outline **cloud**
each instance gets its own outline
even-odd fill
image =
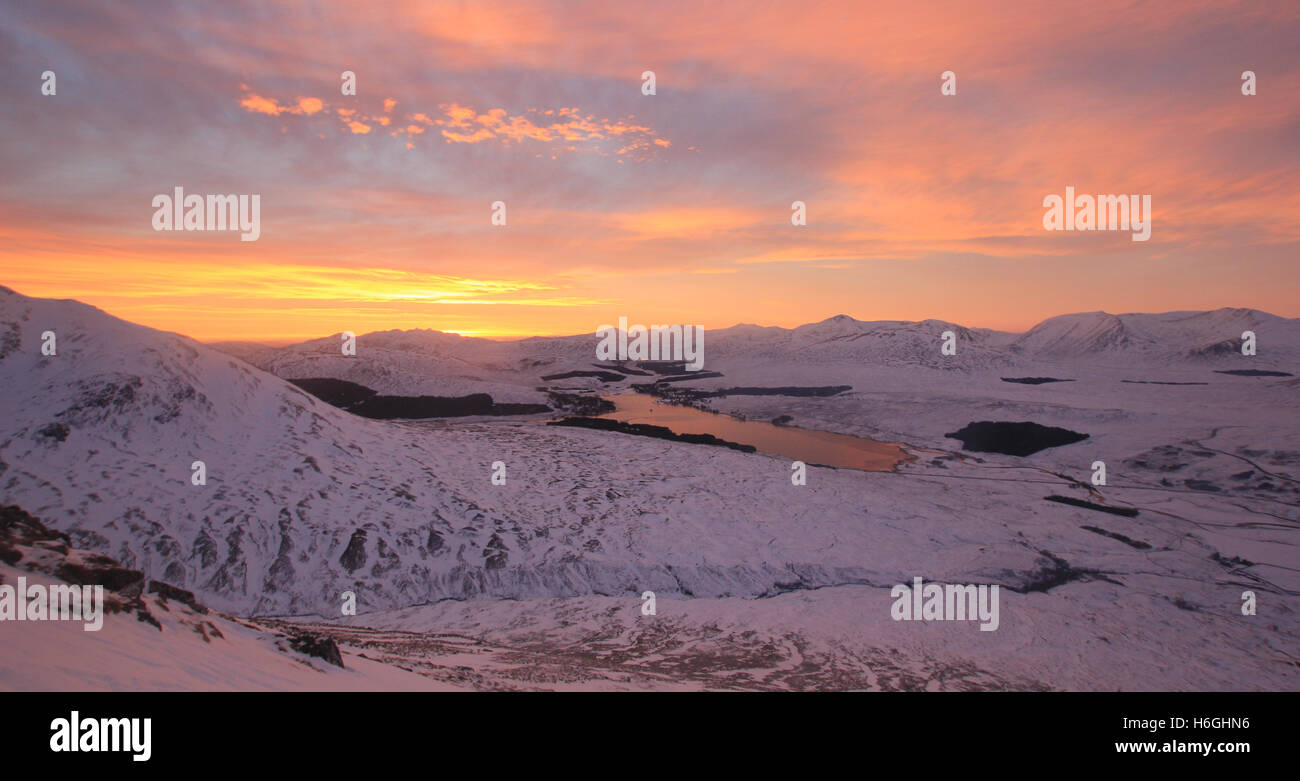
[[[190,264],[227,263],[238,269],[350,265],[461,277],[490,276],[574,287],[511,295],[681,307],[680,322],[695,322],[692,307],[721,318],[794,324],[839,311],[956,318],[969,305],[972,325],[1087,308],[1180,309],[1239,303],[1299,315],[1300,283],[1292,261],[1300,238],[1300,115],[1299,6],[1190,0],[1177,6],[1104,0],[1094,8],[1000,0],[988,4],[822,2],[732,6],[669,0],[645,7],[588,0],[521,0],[509,4],[397,2],[376,11],[336,0],[311,4],[225,0],[196,24],[182,2],[68,2],[25,5],[8,26],[0,60],[15,67],[34,58],[59,63],[59,95],[37,111],[0,112],[0,131],[25,143],[0,149],[0,275],[26,280],[36,262],[64,286],[111,302],[114,290],[135,290],[128,275],[97,276],[96,267],[147,257],[151,279],[178,290],[174,313],[151,321],[186,331]],[[147,207],[153,194],[201,184],[212,191],[263,193],[263,238],[229,245],[224,236],[151,233]],[[1042,197],[1068,185],[1087,193],[1150,193],[1156,217],[1151,241],[1145,247],[1120,234],[1050,234],[1041,229]],[[458,306],[430,301],[500,300],[495,294],[365,302],[414,323],[427,306],[484,311],[456,327],[569,329],[588,313],[524,305]],[[1247,67],[1259,73],[1259,95],[1242,97],[1238,77]],[[509,227],[490,226],[488,204],[508,201]],[[339,297],[367,280],[350,277],[319,289]],[[339,94],[339,72],[359,74],[358,95]],[[807,202],[808,225],[790,225],[792,200]],[[30,99],[16,83],[0,87],[7,105]],[[655,70],[658,95],[641,94],[642,71]],[[957,73],[957,95],[939,93],[944,70]],[[996,291],[1017,291],[1022,305],[1005,307]],[[54,110],[76,95],[77,114]]]
[[[247,86],[240,84],[241,89],[248,93],[240,100],[240,104],[247,112],[278,116],[286,114],[293,115],[312,115],[321,111],[324,105],[322,99],[311,97],[297,97],[293,105],[282,105],[274,98],[270,98],[251,92]]]
[[[530,108],[514,115],[502,107],[480,112],[470,106],[454,102],[440,105],[432,117],[424,111],[400,115],[391,136],[407,138],[406,145],[410,148],[410,139],[425,132],[426,126],[441,128],[440,135],[446,143],[474,144],[491,142],[509,146],[532,142],[541,145],[547,154],[589,152],[605,156],[613,155],[636,160],[650,160],[656,148],[668,149],[672,142],[659,136],[648,126],[635,122],[635,117],[601,118],[572,106],[550,109]],[[296,106],[282,105],[278,100],[254,92],[246,85],[240,84],[247,94],[239,101],[242,108],[251,113],[275,116],[288,115],[307,116],[334,113],[352,134],[367,135],[375,124],[385,127],[395,124],[390,114],[398,103],[394,98],[383,99],[383,114],[368,115],[355,108],[330,107],[320,98],[298,97]]]
[[[652,156],[653,146],[668,147],[672,144],[659,136],[648,126],[636,123],[633,116],[618,118],[600,118],[590,113],[583,114],[576,106],[547,109],[531,108],[514,115],[501,108],[494,108],[481,113],[469,106],[453,103],[440,106],[442,118],[431,119],[421,114],[430,124],[443,127],[441,134],[447,142],[462,143],[498,142],[504,145],[538,142],[550,152],[562,151],[566,152],[587,151],[603,155],[618,155],[643,160]]]
[[[275,100],[266,98],[256,94],[252,94],[244,98],[239,104],[249,112],[268,114],[275,116],[287,110],[287,108],[279,106]]]

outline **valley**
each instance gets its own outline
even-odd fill
[[[361,334],[354,358],[338,355],[338,339],[227,353],[179,336],[136,326],[77,302],[33,299],[1,290],[0,503],[21,507],[83,549],[106,555],[239,621],[282,621],[334,638],[346,656],[404,669],[432,683],[485,688],[669,688],[1073,689],[1300,689],[1300,605],[1297,380],[1294,376],[1222,374],[1237,369],[1295,374],[1300,323],[1247,309],[1153,315],[1070,315],[1014,336],[935,321],[868,323],[840,317],[790,330],[740,326],[708,334],[707,376],[657,383],[678,374],[594,361],[592,336],[490,342],[430,332]],[[643,418],[713,419],[730,426],[783,424],[826,437],[850,436],[887,448],[893,467],[879,471],[809,465],[806,485],[791,484],[790,455],[543,424],[572,413],[556,408],[556,395],[571,402],[634,399]],[[327,377],[388,396],[453,398],[488,393],[493,403],[545,405],[553,411],[534,415],[369,419],[312,396],[288,381]],[[893,622],[889,589],[918,577],[928,583],[999,585],[1002,617],[996,632],[957,622]],[[1022,455],[968,450],[950,434],[983,422],[1024,422],[1088,435]],[[49,680],[111,657],[118,623],[110,617],[93,652],[50,669],[37,654],[6,659],[0,682]],[[1258,356],[1220,349],[1248,328],[1260,334]],[[653,404],[689,385],[691,409]],[[957,354],[943,357],[936,346],[946,329],[958,334]],[[40,333],[58,331],[58,356],[40,355]],[[207,485],[190,484],[190,463],[207,464]],[[658,615],[642,616],[640,594],[657,594]],[[356,596],[357,616],[340,615],[340,594]],[[1005,377],[1070,378],[1072,382],[1009,383]],[[1241,612],[1247,590],[1257,597],[1257,614]],[[1091,482],[1097,460],[1106,463],[1106,484]],[[665,391],[625,397],[635,383]],[[503,485],[491,480],[496,461],[508,468]],[[167,631],[135,642],[174,643]],[[225,653],[215,639],[202,653]]]

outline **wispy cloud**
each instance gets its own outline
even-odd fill
[[[340,106],[316,97],[297,97],[291,102],[261,95],[241,83],[244,94],[238,103],[246,112],[277,117],[286,116],[309,117],[317,114],[334,115],[345,128],[355,135],[369,134],[374,126],[391,127],[390,137],[406,137],[408,148],[413,148],[413,139],[431,128],[437,130],[445,142],[471,144],[488,142],[509,146],[515,144],[535,144],[547,155],[586,152],[641,161],[652,158],[656,150],[672,147],[671,141],[658,135],[648,126],[636,123],[634,115],[618,118],[600,118],[575,107],[529,108],[514,115],[503,108],[494,108],[481,112],[470,106],[458,103],[442,104],[431,112],[418,111],[390,116],[398,101],[390,98],[383,99],[383,114],[367,114],[357,109]]]

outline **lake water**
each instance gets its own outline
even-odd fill
[[[889,471],[909,457],[899,445],[850,435],[786,426],[779,426],[766,422],[740,420],[729,415],[705,412],[689,407],[657,403],[657,399],[647,394],[625,393],[603,397],[616,406],[616,411],[599,416],[629,423],[639,423],[663,426],[678,434],[710,434],[727,441],[754,446],[759,451],[805,462],[871,471]]]

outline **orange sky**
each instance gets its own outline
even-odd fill
[[[1300,317],[1300,154],[1300,8],[1293,3],[904,4],[496,3],[220,3],[196,11],[186,4],[74,2],[9,9],[0,56],[10,72],[31,75],[0,84],[5,144],[0,154],[0,282],[25,294],[80,299],[129,320],[206,339],[287,339],[395,328],[432,328],[493,337],[591,332],[606,322],[797,325],[843,312],[862,319],[943,319],[1019,331],[1048,316],[1075,311],[1159,311],[1244,306]],[[1150,194],[1155,212],[1150,241],[1132,242],[1129,233],[1044,231],[1042,199],[1069,186],[1081,193]],[[261,236],[249,243],[230,232],[155,232],[151,199],[177,186],[196,194],[261,194]],[[1243,70],[1256,72],[1258,95],[1241,95]],[[343,70],[357,74],[357,95],[339,93]],[[807,203],[808,225],[789,222],[794,200]],[[44,70],[57,72],[57,95],[40,94]],[[941,72],[957,75],[957,95],[940,95]],[[492,202],[506,202],[507,225],[490,224]],[[645,70],[655,71],[657,95],[640,92]]]

